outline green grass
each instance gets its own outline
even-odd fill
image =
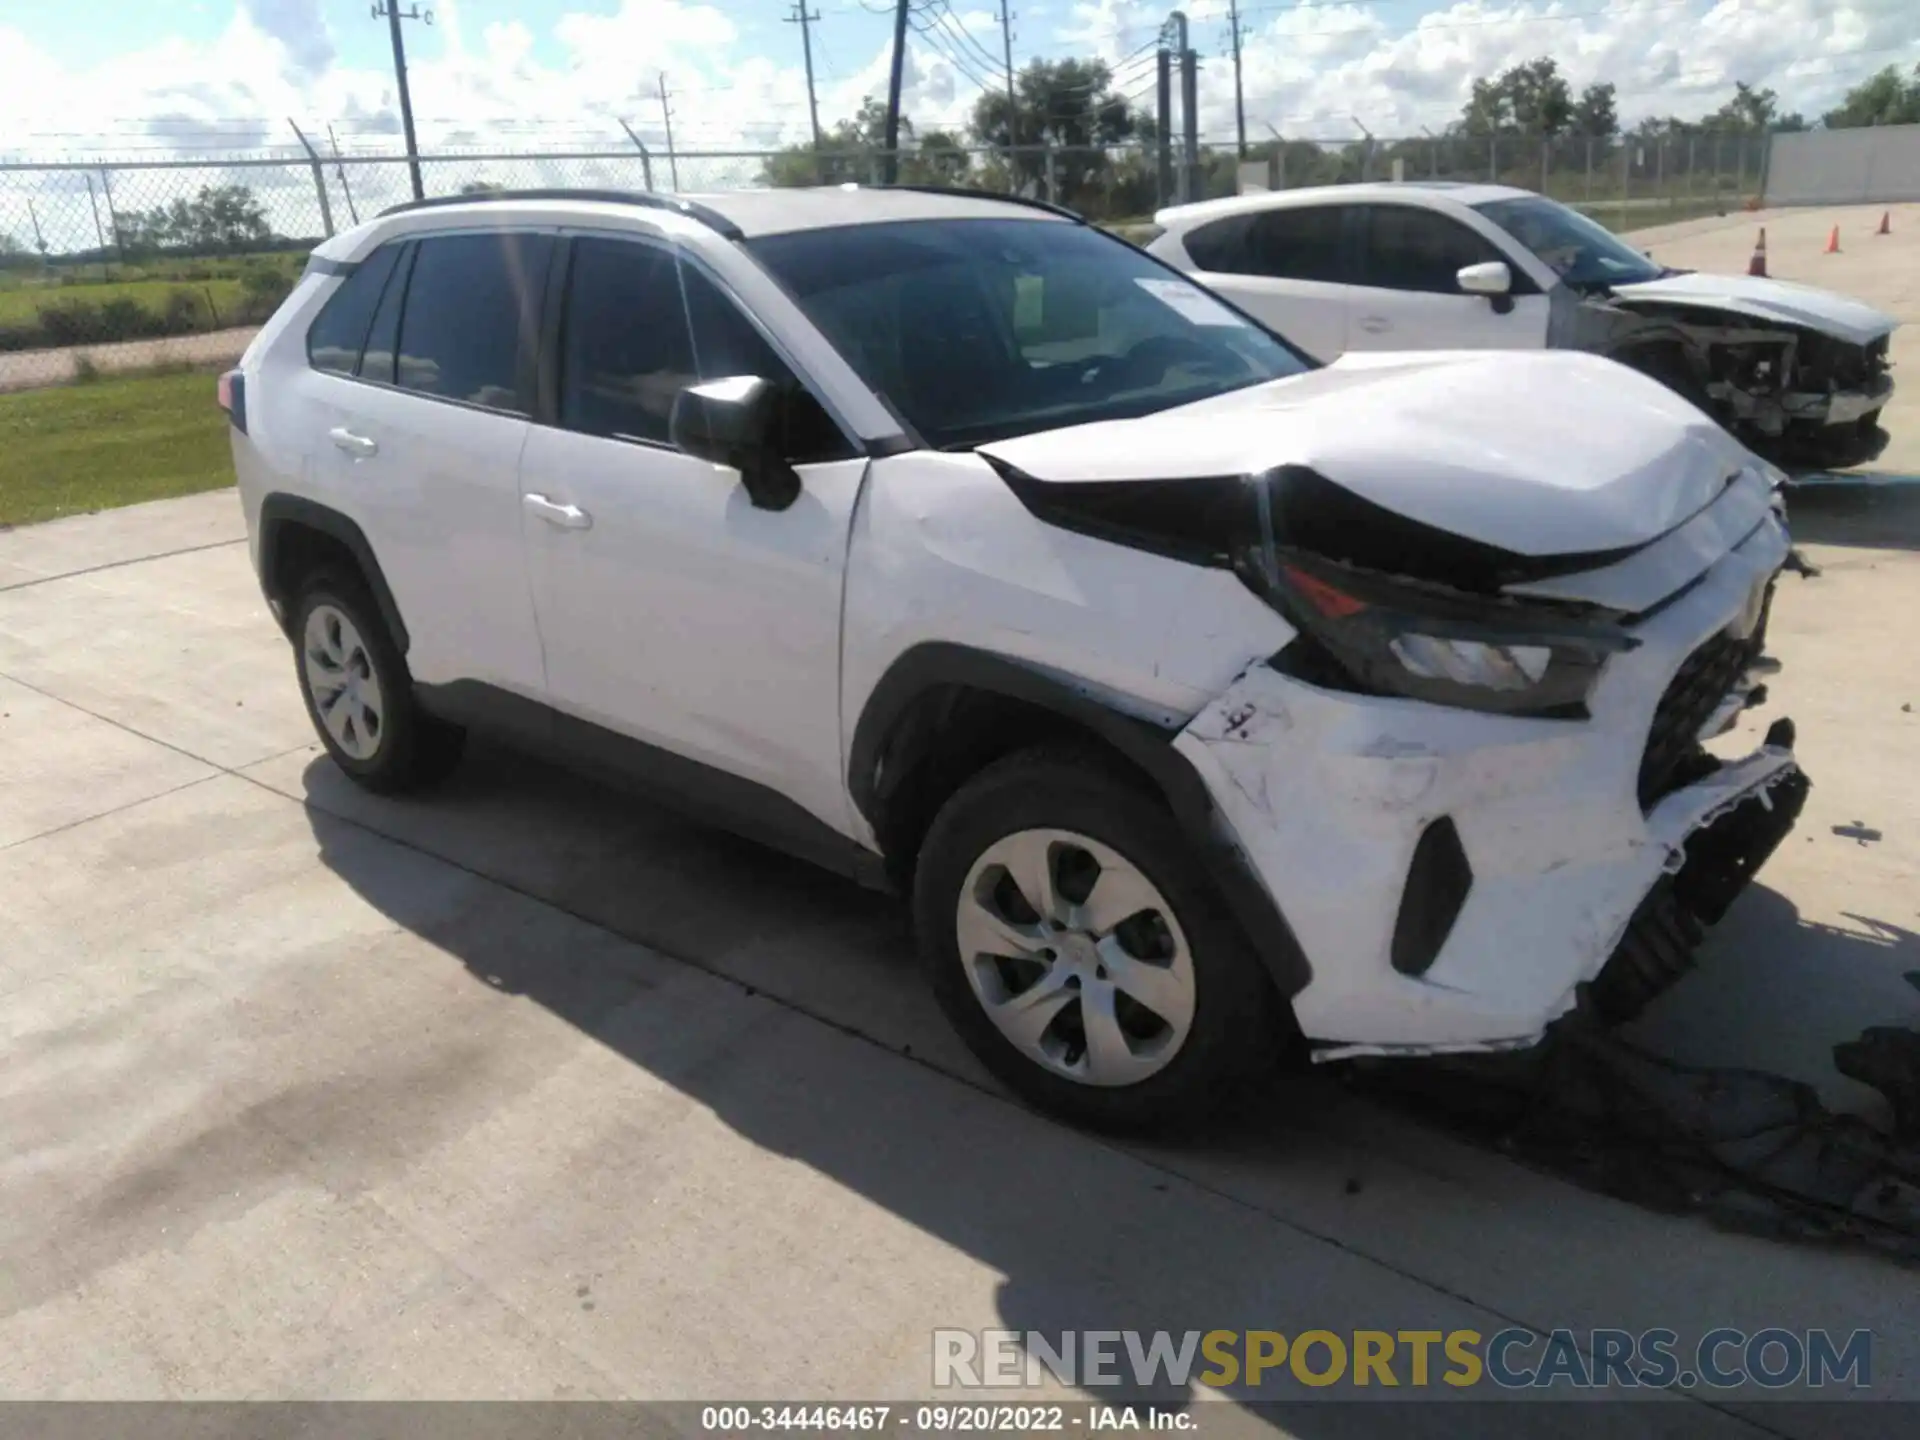
[[[226,420],[214,401],[214,376],[206,372],[101,379],[95,383],[0,396],[0,455],[4,455],[5,482],[0,484],[0,525],[17,525],[209,490],[234,483]]]
[[[57,262],[48,268],[32,262],[0,268],[0,293],[21,289],[43,294],[84,293],[93,286],[129,281],[156,281],[192,285],[223,278],[236,278],[246,270],[266,266],[296,277],[307,261],[306,251],[283,251],[200,258],[181,257],[159,258],[126,264],[109,259],[104,270],[99,261],[80,264]]]
[[[199,306],[205,307],[208,292],[223,322],[240,309],[242,286],[236,279],[217,279],[201,282],[154,280],[140,280],[0,290],[0,323],[33,324],[41,307],[65,301],[84,301],[98,306],[114,299],[130,299],[149,312],[161,313],[174,289],[183,289],[193,295]]]

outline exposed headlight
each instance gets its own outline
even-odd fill
[[[1271,565],[1241,566],[1242,577],[1292,620],[1356,688],[1450,706],[1508,714],[1571,718],[1585,715],[1585,704],[1610,655],[1636,647],[1638,641],[1617,626],[1519,602],[1466,595],[1305,556],[1276,552]],[[1312,677],[1325,681],[1324,667]]]
[[[1549,668],[1553,653],[1549,646],[1491,644],[1483,642],[1408,633],[1390,639],[1388,649],[1411,674],[1427,679],[1440,680],[1494,690],[1524,692],[1540,682]]]

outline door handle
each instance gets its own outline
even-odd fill
[[[369,457],[377,453],[378,445],[373,439],[355,433],[344,427],[334,427],[329,432],[329,437],[334,445],[341,450],[356,457]]]
[[[559,503],[542,494],[528,493],[523,496],[523,503],[529,511],[547,523],[557,528],[575,530],[589,530],[593,523],[591,515],[576,505]]]
[[[1392,323],[1388,318],[1380,316],[1366,316],[1359,320],[1358,324],[1361,329],[1372,334],[1380,334],[1392,330]]]

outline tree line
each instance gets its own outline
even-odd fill
[[[1000,90],[978,97],[962,131],[917,130],[902,117],[898,178],[904,183],[934,183],[1041,194],[1097,217],[1144,213],[1156,203],[1154,160],[1147,143],[1158,137],[1156,116],[1115,91],[1110,69],[1100,60],[1033,61],[1016,76],[1013,100]],[[1499,169],[1502,139],[1581,144],[1584,162],[1603,164],[1620,149],[1680,141],[1673,163],[1707,139],[1703,169],[1758,166],[1742,147],[1737,162],[1722,145],[1741,145],[1769,133],[1814,128],[1802,113],[1786,110],[1775,90],[1737,81],[1731,98],[1703,117],[1650,116],[1623,130],[1613,82],[1597,82],[1575,92],[1552,56],[1543,56],[1473,82],[1462,112],[1435,136],[1332,146],[1307,138],[1257,141],[1248,148],[1252,161],[1277,160],[1292,184],[1384,173],[1397,157],[1412,175],[1439,168],[1438,156],[1458,152],[1470,168],[1484,168],[1491,152]],[[775,186],[874,182],[882,176],[886,107],[869,96],[854,116],[837,122],[816,144],[802,141],[766,159],[760,179]],[[1920,122],[1920,64],[1909,78],[1892,65],[1855,87],[1816,123],[1829,128]],[[1232,160],[1215,154],[1205,158],[1207,190],[1231,193]],[[1539,167],[1538,148],[1528,157],[1512,152],[1515,171]]]

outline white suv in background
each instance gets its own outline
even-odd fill
[[[1866,463],[1880,454],[1889,438],[1877,421],[1892,392],[1888,341],[1897,319],[1832,292],[1762,277],[1713,275],[1666,268],[1574,209],[1532,192],[1504,186],[1417,181],[1309,188],[1208,201],[1160,211],[1150,252],[1195,275],[1325,362],[1352,351],[1567,348],[1602,354],[1649,374],[1711,414],[1756,453],[1802,471]]]
[[[931,983],[968,1044],[1019,1093],[1086,1123],[1158,1126],[1190,1119],[1248,1071],[1281,1055],[1497,1048],[1532,1043],[1589,985],[1602,1013],[1626,1014],[1659,989],[1790,824],[1805,791],[1785,721],[1746,759],[1720,764],[1698,742],[1737,714],[1786,542],[1769,474],[1698,413],[1646,379],[1584,355],[1413,357],[1321,368],[1159,262],[1051,207],[953,193],[845,188],[703,197],[537,192],[410,204],[329,241],[223,386],[253,557],[319,736],[335,763],[371,790],[403,790],[446,776],[479,726],[910,897]]]

